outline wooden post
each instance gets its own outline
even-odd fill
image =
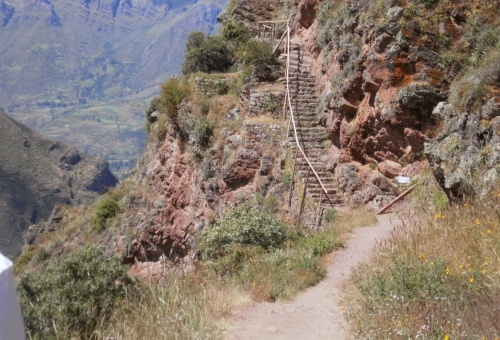
[[[399,196],[383,208],[376,213],[376,215],[380,215],[381,214],[391,207],[398,201],[408,195],[416,186],[416,184],[415,184],[404,192]]]
[[[323,194],[323,190],[320,191],[320,196],[318,210],[316,220],[316,224],[318,230],[320,226],[321,215],[322,199]]]
[[[299,213],[298,220],[299,222],[304,208],[304,207],[306,192],[308,184],[309,177],[311,170],[311,168],[309,167],[304,187],[303,194],[301,202],[300,210]]]
[[[294,183],[294,177],[296,169],[297,157],[298,153],[298,149],[297,147],[294,159],[294,163],[293,167],[291,180],[290,184],[289,195],[289,199],[288,206],[291,207],[292,195]]]
[[[287,105],[286,107],[287,101],[288,93],[286,90],[285,95],[285,99],[283,105],[283,122],[286,118],[286,111]]]
[[[291,119],[289,119],[288,129],[287,130],[286,137],[288,140],[290,131],[291,125]]]

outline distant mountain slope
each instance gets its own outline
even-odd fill
[[[0,110],[0,253],[14,255],[20,252],[23,243],[21,234],[29,225],[48,218],[55,204],[59,203],[74,204],[86,203],[95,198],[98,192],[105,192],[108,187],[116,185],[118,179],[109,171],[107,162],[93,157],[81,155],[75,148],[60,142],[47,139],[25,126],[15,121]]]
[[[122,97],[157,84],[178,71],[184,55],[184,41],[192,30],[213,31],[216,24],[216,18],[225,4],[224,0],[209,1],[205,0],[38,0],[0,0],[0,106],[6,107],[28,98],[42,100],[53,96],[68,101],[73,101],[84,98],[99,99]]]
[[[4,109],[10,116],[50,138],[63,141],[76,147],[84,153],[103,157],[108,160],[113,171],[123,177],[133,168],[145,145],[143,108],[157,91],[158,87],[169,77],[179,72],[183,60],[186,38],[192,30],[200,30],[210,34],[217,30],[217,16],[225,7],[228,0],[0,0],[0,110]]]

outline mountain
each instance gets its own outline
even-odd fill
[[[17,122],[4,113],[0,111],[0,232],[2,236],[0,240],[0,252],[10,255],[15,255],[20,252],[23,242],[21,234],[28,226],[49,217],[55,204],[59,203],[68,204],[81,204],[90,202],[100,193],[117,184],[117,178],[108,170],[108,163],[104,160],[80,154],[77,149],[63,143],[45,138],[27,127]]]
[[[145,143],[145,134],[141,131],[144,123],[142,111],[130,106],[128,102],[144,102],[156,92],[158,85],[168,77],[178,73],[183,60],[185,41],[192,30],[200,30],[210,34],[216,30],[217,17],[226,4],[226,0],[138,0],[0,0],[0,106],[13,117],[49,137],[65,141],[87,153],[105,156],[117,171],[122,163],[133,167]],[[83,125],[85,130],[89,119],[93,121],[91,137],[86,132],[77,137],[72,133]],[[123,132],[134,135],[133,141],[123,136]],[[70,131],[62,131],[65,125],[71,126]],[[113,147],[102,148],[102,143]]]
[[[25,98],[47,100],[52,96],[68,101],[90,98],[106,99],[126,96],[143,89],[156,85],[170,75],[177,73],[183,58],[184,41],[191,30],[197,29],[209,32],[214,30],[217,16],[220,12],[222,3],[192,0],[182,1],[156,0],[129,1],[111,0],[99,1],[50,0],[11,1],[1,0],[0,7],[3,23],[0,29],[0,56],[2,62],[0,69],[0,101],[3,106],[14,104]]]

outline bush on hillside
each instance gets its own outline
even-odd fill
[[[213,134],[214,126],[213,122],[208,118],[206,117],[202,117],[197,123],[195,128],[194,131],[194,138],[199,145],[203,147],[205,147],[208,145],[210,138]]]
[[[234,42],[238,44],[247,41],[251,37],[251,33],[249,29],[232,21],[228,21],[221,29],[221,35],[225,40]]]
[[[97,230],[100,231],[106,228],[110,220],[116,216],[119,210],[119,206],[117,201],[111,197],[107,197],[98,203],[98,207],[97,205],[96,211],[92,220],[92,227]]]
[[[232,65],[234,55],[227,43],[223,38],[216,36],[206,36],[201,32],[192,32],[189,37],[186,46],[186,54],[184,62],[182,66],[182,73],[187,74],[197,72],[211,73],[216,72],[224,72]]]
[[[175,78],[171,78],[161,86],[160,99],[160,103],[162,111],[169,117],[172,118],[177,117],[178,109],[183,99],[188,96],[189,92],[189,88],[187,84],[181,79]]]
[[[231,245],[248,246],[255,245],[266,249],[279,247],[286,240],[286,225],[275,215],[266,213],[248,203],[245,203],[240,206],[234,207],[224,214],[216,223],[213,227],[203,232],[201,249],[208,255],[216,255],[223,252],[225,246]]]
[[[251,65],[255,66],[266,65],[272,65],[276,64],[277,60],[273,53],[273,49],[272,45],[267,42],[263,41],[255,40],[248,40],[238,51],[238,56],[241,62]]]
[[[97,326],[98,322],[109,317],[117,300],[125,295],[126,290],[132,283],[131,279],[127,274],[127,267],[121,265],[116,258],[106,259],[103,248],[93,247],[86,247],[70,255],[64,255],[35,272],[25,272],[20,278],[17,286],[26,328],[32,338],[37,339],[80,338],[89,338]]]

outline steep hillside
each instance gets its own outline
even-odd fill
[[[155,1],[108,1],[36,0],[30,1],[2,0],[0,9],[0,106],[14,118],[50,138],[61,140],[76,147],[84,153],[105,157],[120,174],[130,172],[144,147],[145,135],[142,131],[144,121],[140,105],[151,98],[156,91],[157,86],[167,78],[179,72],[184,53],[185,40],[191,31],[196,30],[212,33],[216,30],[216,18],[225,6],[225,0]]]
[[[76,149],[63,143],[47,139],[23,125],[13,120],[4,113],[0,111],[0,231],[2,235],[0,239],[0,251],[5,254],[12,255],[18,255],[23,244],[22,233],[31,225],[48,218],[56,204],[82,204],[87,203],[96,198],[98,193],[102,193],[117,184],[117,180],[109,170],[107,162],[103,160],[81,155]]]

